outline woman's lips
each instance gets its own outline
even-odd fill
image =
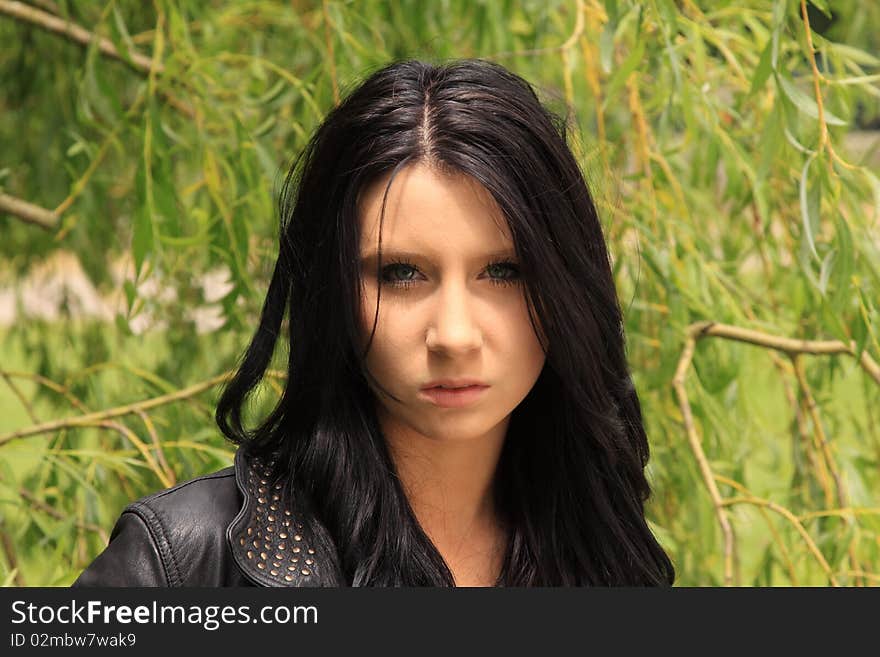
[[[465,406],[473,403],[478,400],[489,386],[473,385],[465,387],[450,389],[437,387],[420,390],[420,395],[432,403],[438,406],[448,408]]]

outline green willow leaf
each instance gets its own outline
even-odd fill
[[[749,92],[750,97],[763,87],[773,70],[772,59],[772,43],[769,39],[763,50],[754,74]]]
[[[792,80],[777,72],[775,77],[779,87],[785,95],[800,111],[814,119],[819,119],[819,110],[815,100],[796,87]],[[824,108],[823,113],[824,120],[827,124],[843,126],[848,124],[844,121]]]
[[[836,313],[843,314],[846,310],[851,297],[852,278],[854,271],[855,249],[850,228],[846,220],[838,215],[836,223],[837,250],[839,254],[838,261],[833,278],[833,291],[830,301],[832,308]]]
[[[820,268],[819,287],[820,292],[824,295],[827,293],[828,282],[834,268],[837,251],[836,249],[831,249],[824,257]]]
[[[832,19],[833,17],[831,10],[828,5],[826,0],[809,0],[810,4],[820,10],[828,19]]]
[[[607,109],[612,102],[617,102],[616,97],[617,93],[626,81],[630,74],[643,62],[646,46],[646,39],[642,38],[637,41],[633,49],[626,58],[618,70],[616,70],[610,79],[607,89],[606,96],[603,102],[603,108]]]
[[[136,47],[132,40],[122,15],[119,9],[115,4],[112,9],[113,17],[113,22],[111,23],[110,38],[124,60],[131,65],[133,65],[132,52],[137,52]]]
[[[134,216],[132,243],[132,250],[135,266],[135,277],[139,278],[146,257],[153,251],[154,241],[152,214],[152,208],[153,204],[150,195],[147,169],[149,165],[145,162],[141,162],[136,174],[137,206]]]
[[[601,34],[599,41],[599,50],[601,67],[604,74],[608,76],[611,72],[613,67],[614,42],[616,26],[613,22],[609,21],[606,25]]]
[[[820,260],[815,244],[814,236],[814,232],[818,230],[819,222],[818,212],[819,206],[814,194],[810,194],[811,190],[808,186],[808,177],[810,166],[815,159],[815,154],[808,158],[803,167],[800,178],[799,193],[801,217],[802,221],[803,234],[809,247],[810,251],[816,260]],[[818,185],[811,188],[816,193],[818,193],[819,188]]]

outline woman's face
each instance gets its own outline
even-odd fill
[[[418,434],[432,440],[465,441],[505,434],[510,413],[528,394],[542,370],[546,357],[529,319],[512,240],[501,211],[487,190],[469,177],[436,173],[420,163],[401,170],[389,190],[382,232],[382,269],[377,280],[377,251],[380,213],[387,177],[364,189],[360,201],[362,301],[362,347],[366,346],[375,318],[378,287],[382,289],[375,334],[365,361],[372,377],[399,402],[375,389],[384,429]],[[484,386],[455,392],[424,392],[423,387],[440,379],[468,379]]]

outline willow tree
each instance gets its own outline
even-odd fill
[[[850,1],[790,0],[737,2],[607,1],[296,2],[213,3],[196,0],[157,0],[146,3],[0,2],[0,102],[0,255],[0,299],[8,299],[0,349],[0,579],[8,584],[66,585],[102,547],[121,506],[140,495],[228,464],[232,455],[210,419],[218,385],[234,365],[254,325],[274,255],[278,180],[321,118],[362,74],[395,58],[483,57],[502,63],[535,83],[547,104],[569,120],[572,143],[598,198],[625,313],[629,353],[652,444],[650,521],[674,560],[681,584],[864,585],[880,580],[880,479],[878,291],[880,185],[874,128],[878,126],[880,7]],[[75,262],[104,305],[89,309],[61,273],[55,280],[54,314],[36,315],[33,276],[62,257]],[[254,414],[272,404],[280,384],[271,376]]]

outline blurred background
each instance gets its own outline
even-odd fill
[[[254,329],[276,251],[276,197],[281,177],[325,113],[363,76],[394,59],[480,57],[499,62],[532,82],[549,108],[569,119],[571,144],[593,190],[607,235],[626,323],[629,356],[652,448],[648,518],[677,568],[677,585],[874,586],[880,583],[880,81],[880,3],[851,0],[676,1],[522,0],[296,0],[0,1],[0,515],[0,584],[33,586],[68,585],[101,550],[122,507],[140,496],[231,464],[232,453],[211,419],[220,384],[239,358]],[[252,408],[254,417],[271,406],[283,382],[276,371]]]

